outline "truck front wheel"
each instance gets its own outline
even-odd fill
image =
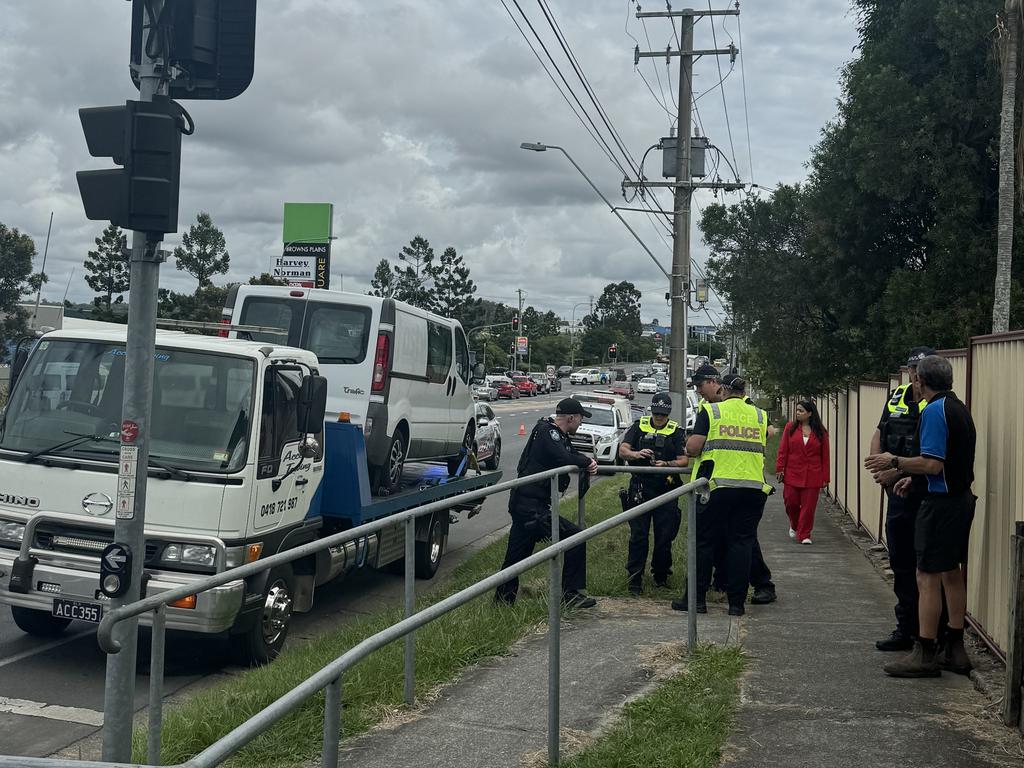
[[[45,612],[18,606],[12,606],[11,610],[15,624],[24,632],[35,637],[54,637],[63,633],[70,623],[70,619],[55,617]]]
[[[415,542],[415,575],[421,579],[432,579],[438,570],[447,536],[447,518],[444,513],[431,515],[425,540]]]
[[[271,571],[267,579],[267,584],[264,590],[259,616],[247,631],[236,638],[243,661],[252,665],[264,665],[274,660],[279,654],[286,640],[290,624],[294,591],[294,577],[290,566],[282,566]]]

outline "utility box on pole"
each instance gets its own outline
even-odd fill
[[[706,176],[706,153],[711,144],[706,137],[694,137],[690,138],[691,145],[690,172],[691,177],[702,178]],[[665,137],[661,139],[663,154],[663,178],[675,178],[678,161],[676,156],[677,142],[676,137]]]

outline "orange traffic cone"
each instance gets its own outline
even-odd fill
[[[518,435],[520,436],[524,436],[526,435],[525,424],[520,424],[519,430],[518,431]]]

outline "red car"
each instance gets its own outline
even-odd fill
[[[632,400],[634,396],[634,390],[631,382],[625,381],[619,381],[610,386],[610,390],[614,395],[627,398]]]
[[[494,381],[493,386],[498,390],[498,399],[506,398],[511,399],[518,399],[520,396],[520,391],[518,386],[510,380],[505,379]]]
[[[527,396],[536,396],[538,392],[536,383],[529,376],[514,376],[512,380],[519,390],[520,394]]]

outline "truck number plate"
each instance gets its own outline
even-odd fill
[[[99,623],[102,617],[103,605],[59,598],[53,598],[52,615],[56,617],[78,620],[93,623]]]

